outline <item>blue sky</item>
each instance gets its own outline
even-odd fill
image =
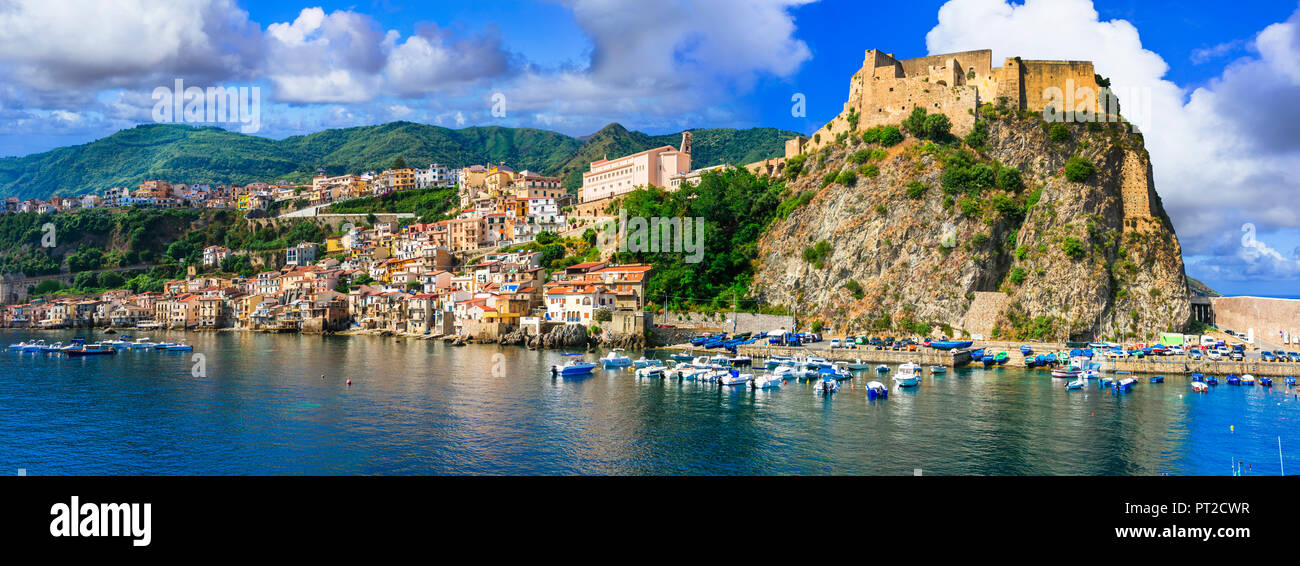
[[[1223,3],[1089,0],[965,0],[880,3],[855,0],[583,0],[476,2],[338,2],[191,0],[163,3],[78,0],[16,0],[0,10],[0,67],[10,79],[0,85],[0,155],[21,155],[92,140],[151,119],[151,91],[180,77],[189,86],[258,86],[263,92],[261,135],[276,137],[403,119],[454,127],[491,124],[548,128],[572,135],[588,135],[611,121],[654,134],[696,127],[775,127],[810,133],[839,112],[864,49],[879,48],[906,57],[964,49],[992,48],[996,62],[1007,57],[1093,59],[1100,73],[1143,94],[1154,110],[1144,126],[1159,191],[1182,240],[1189,273],[1227,292],[1300,295],[1300,137],[1292,131],[1300,111],[1288,102],[1300,97],[1300,21],[1296,0],[1239,2],[1225,18]],[[806,96],[807,116],[791,116],[792,94]],[[503,95],[505,116],[492,115],[495,93]]]

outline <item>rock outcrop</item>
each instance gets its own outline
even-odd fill
[[[588,346],[590,342],[586,327],[580,325],[572,324],[553,328],[537,337],[529,344],[530,346],[548,349],[581,348]]]
[[[911,138],[889,149],[863,143],[854,136],[808,155],[802,173],[786,183],[794,193],[816,192],[810,202],[774,223],[761,237],[753,288],[760,301],[792,308],[804,320],[820,320],[835,333],[875,329],[936,334],[946,325],[960,333],[977,292],[1003,292],[1007,298],[996,314],[972,317],[992,320],[992,335],[1019,338],[1150,338],[1159,332],[1183,330],[1190,322],[1190,306],[1180,245],[1153,185],[1151,165],[1141,136],[1121,123],[1067,124],[1052,135],[1040,116],[1015,110],[987,118],[988,141],[970,155],[995,172],[1014,167],[1020,174],[1019,188],[944,192],[942,178],[946,158],[958,150]],[[1089,162],[1095,170],[1080,182],[1069,181],[1064,169],[1073,156]],[[824,184],[829,172],[857,171],[857,182]],[[864,160],[861,150],[881,149]],[[826,241],[821,254],[814,246]]]

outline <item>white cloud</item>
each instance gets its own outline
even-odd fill
[[[1278,263],[1272,254],[1217,248],[1215,243],[1248,221],[1258,225],[1261,233],[1300,226],[1300,137],[1294,134],[1300,110],[1292,101],[1300,99],[1300,56],[1296,30],[1300,12],[1263,30],[1254,41],[1260,56],[1240,59],[1230,64],[1219,78],[1189,93],[1163,77],[1169,67],[1160,56],[1142,46],[1137,28],[1123,20],[1101,21],[1090,0],[1028,0],[1014,7],[1001,0],[951,0],[939,10],[939,24],[927,34],[927,46],[931,54],[979,48],[993,48],[995,61],[1012,56],[1039,59],[1093,60],[1098,73],[1111,79],[1126,113],[1134,101],[1122,99],[1123,93],[1135,90],[1149,94],[1151,114],[1143,129],[1152,160],[1157,189],[1175,225],[1186,254],[1261,265]],[[1254,272],[1282,275],[1290,272],[1282,266],[1280,270],[1262,267]],[[1194,277],[1206,262],[1189,260],[1189,271]]]

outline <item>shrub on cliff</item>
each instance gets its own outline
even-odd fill
[[[1067,237],[1062,243],[1062,251],[1069,257],[1073,259],[1082,259],[1086,254],[1086,249],[1078,238],[1072,237]]]
[[[851,187],[857,184],[857,174],[852,170],[844,170],[838,174],[838,175],[834,181],[847,187]]]
[[[964,140],[967,145],[976,148],[982,147],[987,143],[989,136],[987,123],[983,121],[977,121],[974,125],[971,131],[967,135]]]
[[[915,137],[920,138],[926,137],[926,125],[927,113],[926,109],[915,105],[910,114],[902,123],[903,130]]]
[[[923,128],[925,138],[936,141],[946,141],[951,135],[951,120],[944,114],[933,114],[925,117]]]
[[[813,245],[806,248],[803,252],[803,258],[806,262],[811,263],[818,269],[824,268],[824,261],[830,252],[830,245],[828,241],[822,240]]]
[[[1066,179],[1073,182],[1082,182],[1091,177],[1095,170],[1094,165],[1088,160],[1080,156],[1074,156],[1066,163],[1065,170]]]
[[[921,199],[927,189],[925,185],[915,180],[908,183],[906,187],[908,197],[914,199]]]
[[[1009,278],[1012,283],[1016,285],[1021,285],[1025,280],[1027,275],[1024,269],[1020,267],[1015,267],[1010,273]]]
[[[1048,136],[1051,141],[1056,142],[1061,142],[1067,140],[1070,134],[1069,128],[1065,124],[1058,122],[1051,124],[1048,128]]]
[[[1022,186],[1022,176],[1018,169],[1010,167],[1000,167],[997,172],[996,183],[998,187],[1008,191],[1014,192],[1019,190]]]
[[[844,288],[850,292],[851,296],[855,299],[862,299],[864,296],[864,292],[859,283],[854,279],[850,279],[844,284]]]
[[[891,147],[902,142],[904,138],[901,132],[897,127],[891,126],[876,126],[863,132],[862,137],[862,142],[870,144],[878,144],[884,147]]]

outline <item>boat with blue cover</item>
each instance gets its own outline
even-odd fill
[[[817,382],[814,386],[814,392],[828,395],[837,392],[839,389],[839,383],[834,379],[829,377]]]
[[[620,354],[621,349],[614,349],[605,356],[600,359],[603,369],[611,369],[622,368],[632,366],[632,360],[628,356]]]
[[[887,387],[881,381],[872,381],[866,384],[867,392],[867,398],[870,400],[887,398],[889,392]]]
[[[1165,378],[1161,375],[1156,375],[1158,376],[1153,376],[1149,378],[1149,382],[1152,383],[1163,383]]]
[[[970,347],[973,343],[972,341],[931,341],[930,344],[931,348],[942,350],[949,350],[966,348]]]
[[[580,360],[573,359],[568,362],[559,368],[559,375],[567,377],[574,377],[584,375],[590,375],[597,366],[597,364]]]

